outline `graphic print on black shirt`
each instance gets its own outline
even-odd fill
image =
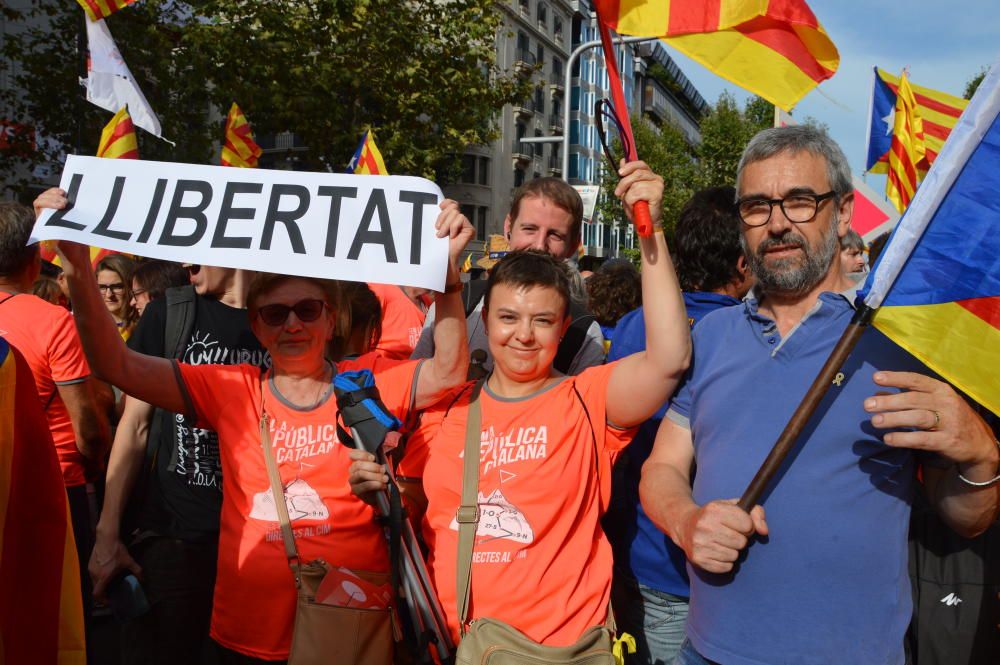
[[[194,421],[181,414],[163,412],[157,409],[150,433],[158,433],[158,440],[147,443],[157,446],[154,479],[146,498],[140,527],[179,538],[195,540],[213,536],[218,530],[222,476],[217,434],[213,431],[195,427]],[[264,368],[270,367],[270,358],[251,331],[246,310],[233,308],[212,299],[197,297],[195,323],[180,360],[193,365],[214,364],[250,364]],[[130,340],[132,348],[146,354],[164,356],[166,309],[165,298],[150,303]]]

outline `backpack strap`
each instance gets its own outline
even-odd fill
[[[480,516],[479,512],[478,497],[481,437],[481,406],[478,398],[485,378],[476,383],[471,394],[468,408],[464,454],[461,502],[456,514],[459,532],[457,563],[457,606],[461,635],[465,636],[471,593],[471,568],[476,533]]]
[[[164,354],[165,358],[181,359],[187,342],[193,331],[195,321],[196,309],[194,286],[170,287],[166,292],[166,313]]]
[[[575,304],[571,304],[570,311],[572,322],[559,345],[553,364],[554,368],[564,374],[568,374],[574,359],[587,338],[587,332],[596,319],[591,313]]]

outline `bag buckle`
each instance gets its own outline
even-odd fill
[[[458,524],[472,523],[476,523],[479,521],[480,511],[478,504],[477,505],[469,506],[464,505],[460,506],[456,512],[456,520]]]

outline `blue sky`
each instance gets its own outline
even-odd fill
[[[843,0],[809,0],[809,5],[839,50],[841,62],[837,73],[804,98],[792,113],[797,119],[810,116],[827,125],[832,136],[843,148],[855,172],[863,171],[872,67],[876,65],[897,74],[905,66],[909,67],[911,81],[961,97],[968,80],[985,66],[991,65],[1000,55],[1000,2],[996,0],[953,0],[949,2],[932,2],[928,0],[877,1]],[[722,79],[668,47],[686,75],[708,101],[714,103],[723,90],[729,90],[741,103],[749,96],[746,92]],[[867,180],[878,192],[884,189],[884,177],[868,176]]]

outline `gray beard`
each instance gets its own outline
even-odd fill
[[[747,247],[745,236],[741,238],[745,255],[750,269],[757,278],[755,290],[760,296],[767,293],[794,295],[808,292],[826,276],[839,249],[839,238],[836,232],[837,220],[835,215],[830,227],[818,247],[812,248],[804,237],[792,230],[788,231],[780,237],[768,237],[753,250]],[[766,264],[764,258],[765,250],[773,245],[798,244],[804,252],[804,258],[789,258],[772,261],[770,265]]]

